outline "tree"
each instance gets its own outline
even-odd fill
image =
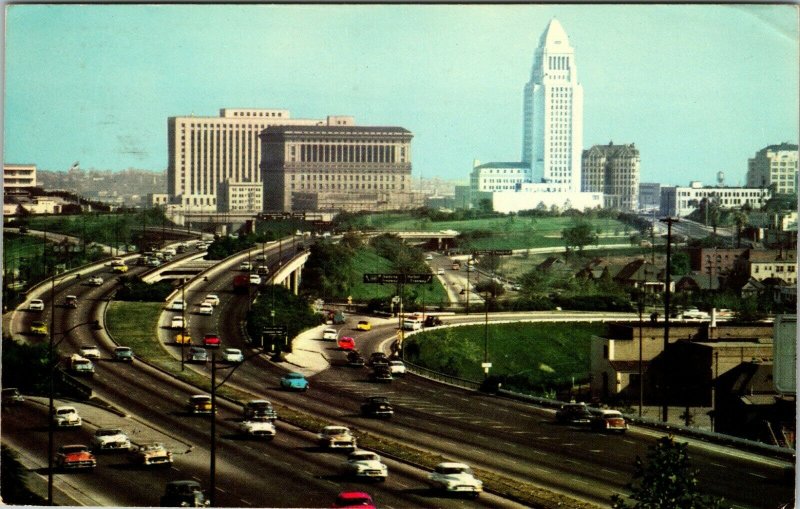
[[[627,487],[631,490],[630,500],[636,501],[636,505],[628,505],[619,494],[612,495],[612,508],[617,509],[721,509],[722,500],[711,496],[701,495],[698,491],[697,470],[690,468],[687,443],[675,442],[671,435],[660,438],[654,446],[650,446],[646,462],[637,455],[633,480]]]
[[[582,252],[585,246],[594,243],[598,240],[597,234],[593,231],[590,223],[583,221],[578,221],[572,227],[562,230],[562,238],[564,239],[567,249],[576,248],[580,252]]]

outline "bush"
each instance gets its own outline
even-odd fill
[[[149,284],[142,281],[140,277],[136,276],[132,277],[124,276],[119,277],[121,284],[115,296],[115,300],[124,301],[149,302],[155,302],[164,301],[173,290],[172,286],[169,282],[165,281]]]

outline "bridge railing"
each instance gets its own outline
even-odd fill
[[[432,370],[406,361],[405,364],[408,371],[417,375],[447,384],[474,390],[478,390],[481,384],[472,380],[457,377]]]

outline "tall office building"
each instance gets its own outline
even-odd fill
[[[747,186],[754,188],[763,188],[774,187],[774,192],[780,194],[789,194],[797,192],[798,168],[798,145],[786,143],[778,145],[770,145],[757,152],[754,158],[748,159]]]
[[[596,145],[587,150],[583,151],[582,164],[582,191],[587,192],[603,192],[603,207],[629,211],[637,210],[639,205],[639,190],[640,158],[638,149],[632,144],[615,145],[611,142],[607,145]]]
[[[259,133],[267,127],[279,125],[292,126],[350,126],[354,124],[353,116],[328,116],[325,120],[311,119],[291,119],[289,110],[277,109],[220,109],[220,117],[169,117],[168,122],[168,159],[167,179],[170,202],[183,205],[194,211],[216,211],[218,187],[221,182],[227,181],[232,185],[239,183],[261,183],[259,165],[262,157]]]
[[[530,183],[544,182],[550,184],[564,184],[564,191],[581,192],[581,155],[583,148],[583,90],[578,81],[574,50],[570,45],[566,32],[557,20],[553,19],[541,36],[535,53],[531,77],[524,89],[524,116],[522,160],[531,166]]]

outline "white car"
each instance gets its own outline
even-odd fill
[[[429,261],[433,260],[433,255],[431,254],[427,254],[425,258],[426,261]]]
[[[79,348],[80,356],[89,359],[99,359],[101,356],[100,352],[97,346],[93,345],[84,345]]]
[[[131,443],[129,438],[125,432],[118,428],[98,428],[92,440],[92,448],[95,452],[113,450],[122,450],[127,451],[131,448]]]
[[[437,271],[437,275],[445,275],[445,271],[444,268],[439,268]]]
[[[335,329],[329,328],[323,330],[322,339],[325,340],[329,340],[336,341],[338,338],[338,331]]]
[[[374,452],[363,450],[356,450],[349,454],[347,459],[342,468],[344,474],[348,476],[364,477],[378,480],[379,481],[385,481],[388,474],[388,467],[381,460],[380,456]]]
[[[683,311],[681,315],[681,319],[688,319],[707,320],[711,318],[708,312],[698,310],[697,308],[690,308]]]
[[[321,447],[331,449],[356,449],[356,439],[348,428],[343,426],[332,425],[324,427],[318,435],[318,443]]]
[[[176,256],[177,252],[175,248],[171,247],[165,247],[160,251],[166,255],[171,256]]]
[[[197,313],[201,315],[207,315],[209,316],[213,314],[214,308],[211,304],[205,302],[200,304],[198,308]]]
[[[170,328],[175,329],[183,329],[185,325],[184,322],[184,320],[182,316],[178,315],[179,316],[172,316],[170,324]],[[189,325],[187,324],[186,324],[187,327]]]
[[[253,267],[251,262],[245,261],[244,261],[239,264],[239,270],[247,271],[252,270]]]
[[[172,303],[170,307],[171,310],[176,311],[181,311],[185,309],[185,304],[183,300],[181,299],[177,299],[172,302]]]
[[[55,407],[55,412],[53,418],[54,422],[57,427],[80,427],[82,424],[82,420],[75,407],[67,406]]]
[[[44,302],[40,299],[32,299],[29,303],[28,308],[29,310],[34,311],[43,311],[44,309]]]
[[[276,435],[276,428],[272,420],[266,417],[252,417],[243,421],[239,425],[239,430],[241,434],[250,437],[262,438],[270,440]]]
[[[88,284],[94,286],[100,286],[102,285],[104,281],[102,277],[98,276],[93,276],[88,279]]]
[[[234,348],[226,348],[222,353],[222,359],[224,362],[235,363],[241,363],[244,359],[242,351],[238,349]]]
[[[250,274],[249,279],[250,284],[259,285],[261,284],[262,280],[260,276],[256,274]]]
[[[433,489],[437,490],[441,490],[453,493],[464,493],[476,497],[483,491],[483,483],[475,477],[470,467],[463,463],[449,462],[445,462],[437,465],[433,471],[428,476],[428,482]]]
[[[211,304],[212,306],[216,306],[219,305],[220,301],[218,295],[214,294],[207,294],[205,297],[203,302]]]
[[[390,371],[392,375],[404,375],[406,372],[406,367],[402,360],[390,360],[389,365]]]

